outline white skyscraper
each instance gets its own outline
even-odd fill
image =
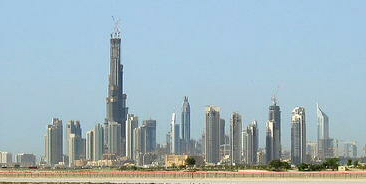
[[[317,103],[317,110],[318,130],[318,157],[320,160],[324,160],[333,156],[333,153],[331,145],[332,140],[330,139],[329,134],[329,119],[328,117],[322,110]]]
[[[174,154],[180,154],[180,143],[179,124],[176,124],[176,114],[174,113],[172,114],[171,129],[171,153]]]
[[[138,117],[133,115],[134,114],[128,114],[127,118],[126,127],[126,155],[128,159],[134,159],[134,151],[133,147],[134,143],[134,129],[137,128],[138,128]]]
[[[69,134],[68,143],[68,148],[69,154],[68,152],[69,158],[69,167],[75,166],[74,165],[76,158],[77,140],[78,142],[77,137],[75,134]]]
[[[291,124],[291,160],[292,164],[296,165],[301,163],[305,163],[306,161],[306,130],[305,113],[305,109],[302,107],[297,107],[292,111]]]
[[[94,160],[94,154],[93,156],[94,152],[94,130],[93,130],[86,132],[86,160]]]

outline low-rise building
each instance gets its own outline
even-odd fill
[[[177,155],[171,154],[173,155],[166,155],[165,158],[165,166],[168,167],[186,165],[185,160],[189,157],[193,158],[195,160],[195,164],[196,166],[200,166],[205,164],[204,159],[202,156],[197,156],[181,155]]]
[[[22,167],[28,167],[35,166],[36,164],[36,156],[34,154],[30,154],[22,153],[21,154],[17,154],[16,157],[16,163],[20,165]]]

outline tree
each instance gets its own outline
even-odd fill
[[[355,166],[353,167],[358,167],[359,165],[359,161],[357,160],[355,160],[353,164]]]
[[[352,165],[352,161],[353,160],[349,159],[347,161],[347,166],[351,166]]]
[[[331,159],[327,159],[323,164],[325,168],[332,169],[334,172],[334,170],[338,170],[339,162],[338,164],[339,160],[338,158],[329,158]]]
[[[283,162],[279,160],[272,160],[269,164],[270,169],[271,169],[275,171],[286,170],[291,168],[291,167],[287,162]]]
[[[185,165],[191,166],[195,165],[196,162],[195,159],[189,156],[188,156],[186,160],[185,161]]]
[[[299,171],[308,171],[309,169],[309,164],[303,163],[302,163],[297,166]]]

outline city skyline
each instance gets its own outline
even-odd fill
[[[299,27],[291,27],[291,21],[287,25],[296,30],[297,34],[290,34],[287,38],[278,32],[287,30],[277,28],[274,36],[266,36],[269,32],[259,32],[256,38],[260,45],[269,42],[270,48],[277,48],[282,55],[273,54],[270,49],[253,44],[240,47],[228,34],[232,32],[224,27],[231,25],[241,29],[255,25],[259,29],[263,25],[241,22],[237,25],[231,21],[225,22],[218,20],[222,33],[199,27],[196,33],[192,28],[197,22],[189,23],[191,17],[178,10],[177,15],[188,28],[181,30],[172,28],[171,33],[158,35],[159,25],[165,27],[161,23],[155,26],[151,23],[147,24],[154,29],[149,33],[143,25],[147,20],[131,19],[132,12],[116,15],[122,19],[122,63],[126,65],[125,80],[126,92],[129,96],[127,104],[133,114],[138,115],[140,120],[156,119],[158,128],[157,138],[159,143],[165,142],[165,134],[169,129],[171,109],[180,105],[183,96],[189,96],[191,108],[191,138],[198,139],[202,133],[204,120],[203,109],[207,104],[215,104],[221,108],[220,117],[226,120],[226,130],[229,130],[230,113],[237,111],[245,117],[243,127],[247,126],[255,118],[258,122],[260,148],[264,146],[264,130],[267,113],[267,107],[277,85],[281,85],[278,94],[282,115],[282,145],[289,151],[290,124],[291,110],[298,105],[307,108],[307,124],[308,140],[316,141],[317,124],[315,103],[318,101],[328,114],[331,132],[329,137],[347,140],[356,140],[360,149],[366,141],[357,128],[350,127],[351,135],[346,135],[338,127],[346,123],[361,127],[365,120],[363,104],[366,98],[360,94],[364,89],[360,84],[364,83],[364,73],[360,69],[365,67],[364,56],[358,49],[363,49],[356,43],[362,43],[351,37],[341,43],[354,41],[355,47],[341,46],[328,47],[327,41],[337,38],[325,36],[326,42],[321,40],[314,45],[301,39],[295,39],[299,35],[306,36],[307,30],[302,31]],[[44,127],[54,117],[60,118],[64,123],[70,120],[80,120],[83,130],[90,130],[98,123],[103,123],[105,116],[105,99],[107,95],[108,55],[108,38],[112,25],[110,13],[106,13],[94,22],[104,28],[92,30],[76,38],[68,32],[64,33],[60,30],[49,33],[49,27],[42,31],[43,26],[30,28],[29,36],[24,37],[21,31],[10,33],[11,24],[0,32],[13,38],[14,44],[6,37],[0,47],[4,56],[1,69],[2,77],[1,82],[6,90],[2,94],[1,101],[6,105],[1,105],[1,125],[6,127],[0,131],[0,150],[12,152],[31,152],[42,155]],[[159,38],[162,43],[161,50],[172,44],[173,48],[166,50],[173,53],[157,52],[155,56],[144,43],[159,43]],[[303,48],[287,40],[291,38],[300,41],[298,45],[313,46],[324,52],[312,56],[310,48]],[[26,131],[30,128],[35,131],[29,132],[29,136],[35,139],[31,145],[27,144],[29,140],[20,134],[16,136],[12,130]],[[76,22],[84,22],[79,26],[73,26],[78,31],[85,30],[85,25],[92,25],[90,20],[83,21],[78,17]],[[209,46],[217,37],[221,46],[213,55]],[[186,38],[185,31],[203,36],[199,41]],[[208,21],[205,26],[216,26],[214,18],[202,16],[200,21]],[[342,36],[359,31],[345,30],[331,33]],[[304,70],[300,75],[293,76],[291,71],[299,66]],[[232,74],[230,65],[237,66],[234,72],[248,72],[245,76]],[[205,52],[199,54],[188,47],[195,44]],[[247,36],[234,32],[240,41],[252,40]],[[178,88],[175,83],[190,81],[185,88]],[[55,41],[44,39],[37,34],[42,33],[52,37]],[[30,91],[27,100],[17,91]],[[156,40],[151,40],[142,34],[152,34],[157,36]],[[209,83],[210,78],[217,74],[217,83]],[[274,57],[273,60],[258,54],[259,51]],[[296,54],[285,52],[286,48],[291,46],[295,47],[291,51]],[[138,51],[151,57],[151,60],[138,55]],[[242,87],[236,87],[232,81],[241,81]],[[237,18],[245,16],[235,11],[232,15]],[[175,42],[169,39],[175,38],[175,34],[183,36]],[[346,49],[347,53],[337,53],[333,50]],[[16,112],[25,112],[24,117],[15,116]],[[250,54],[251,49],[246,47],[253,47],[258,55]],[[278,48],[274,42],[279,40],[284,42]],[[239,93],[226,91],[233,86]],[[172,14],[167,10],[157,16]],[[28,23],[22,22],[19,26],[24,29]],[[306,21],[308,28],[317,29]],[[297,95],[304,95],[303,100],[298,100]],[[339,90],[338,85],[351,91]],[[26,45],[18,44],[22,40],[26,40]],[[184,55],[177,50],[185,48]],[[222,8],[231,9],[230,3]],[[262,77],[256,73],[269,73]],[[18,68],[15,62],[21,64],[23,68]],[[208,93],[214,89],[218,89],[216,93]],[[303,14],[293,12],[301,18]],[[7,22],[16,23],[12,18]],[[327,31],[318,30],[322,35]],[[42,42],[50,48],[42,47]],[[306,85],[302,88],[297,80],[301,83]],[[180,26],[168,21],[170,25]],[[279,74],[290,71],[288,75]],[[254,4],[250,5],[254,8],[259,8]],[[149,77],[137,77],[144,74]],[[335,101],[344,105],[335,105]],[[167,5],[175,10],[174,5]],[[182,48],[175,45],[182,43]],[[362,116],[353,117],[354,113]],[[61,20],[60,25],[67,24]],[[341,7],[330,7],[337,10]],[[193,11],[196,17],[199,12]],[[182,74],[187,74],[182,77],[176,77]],[[295,20],[284,17],[288,21]],[[68,45],[73,51],[67,50]],[[92,8],[99,3],[93,3]],[[339,25],[333,25],[342,30]],[[347,65],[350,60],[353,65]],[[128,7],[135,7],[132,3]],[[53,27],[54,23],[47,23]],[[267,7],[266,10],[275,10]],[[80,42],[77,46],[71,45]],[[58,15],[49,13],[54,17]],[[327,20],[322,18],[319,22]],[[351,24],[354,28],[359,26]]]

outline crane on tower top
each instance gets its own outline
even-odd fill
[[[112,36],[116,37],[120,37],[120,20],[119,18],[115,18],[113,15],[112,17],[114,24],[114,26]]]

